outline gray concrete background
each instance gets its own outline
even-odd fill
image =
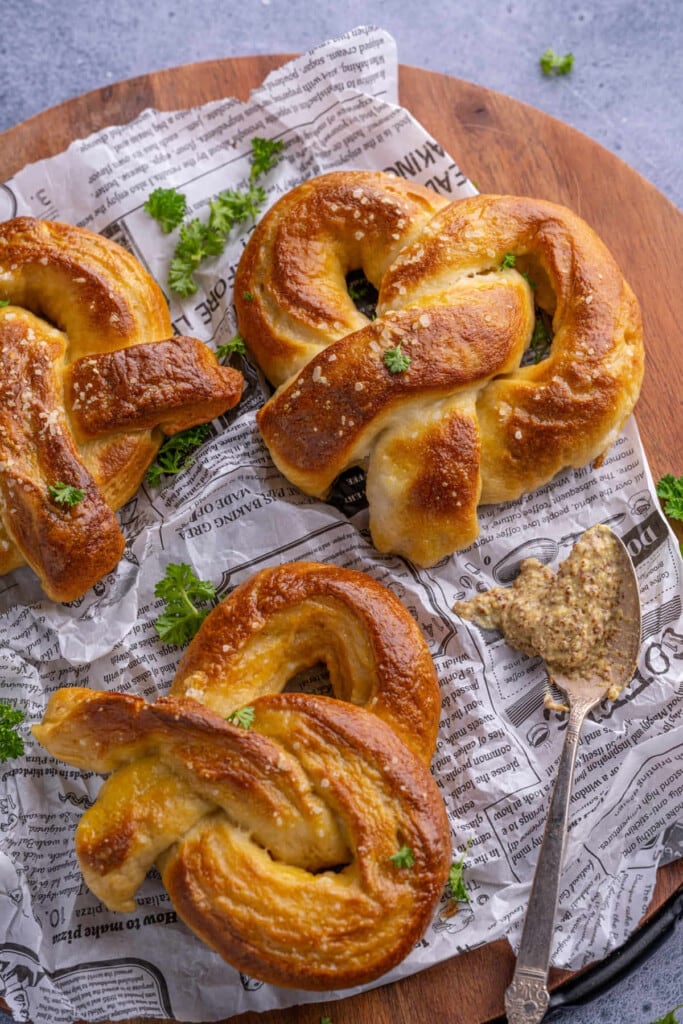
[[[245,54],[301,51],[360,24],[377,24],[395,37],[400,61],[463,78],[514,97],[567,122],[618,155],[660,189],[680,209],[683,205],[683,178],[680,144],[683,132],[683,12],[679,0],[599,0],[558,3],[554,0],[350,0],[334,4],[318,0],[190,0],[189,4],[169,0],[0,0],[0,131],[62,101],[111,82],[184,63]],[[558,1024],[651,1024],[683,1000],[683,932],[680,925],[647,961],[611,989],[580,1008],[558,1010],[547,1019]],[[571,75],[561,78],[545,78],[537,60],[549,46],[561,54],[572,50],[576,60]],[[344,1024],[343,1004],[334,1016],[335,1024]],[[0,1024],[8,1020],[0,1010]]]
[[[188,3],[163,0],[0,0],[0,131],[67,98],[120,79],[184,63],[233,55],[300,51],[359,24],[377,24],[391,32],[398,44],[399,60],[476,82],[531,104],[567,122],[616,153],[664,192],[679,208],[683,206],[683,177],[679,146],[683,131],[683,35],[680,0],[485,0],[346,0],[335,4],[320,0],[192,0]],[[547,47],[576,55],[573,72],[565,78],[544,78],[537,61]]]

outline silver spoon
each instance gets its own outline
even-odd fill
[[[554,674],[553,681],[567,696],[570,707],[569,720],[531,891],[513,979],[505,994],[505,1002],[508,1024],[538,1024],[544,1016],[549,1002],[547,978],[559,891],[573,778],[580,733],[586,715],[607,696],[612,686],[619,690],[632,681],[639,651],[641,632],[641,612],[637,579],[631,560],[623,543],[616,536],[621,564],[620,617],[606,653],[611,669],[611,681],[593,679],[577,680]]]

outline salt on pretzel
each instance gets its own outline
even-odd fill
[[[363,706],[384,719],[423,762],[429,765],[435,748],[440,712],[440,694],[433,661],[421,631],[405,607],[387,587],[363,573],[341,567],[312,562],[295,562],[261,570],[239,585],[212,610],[181,659],[170,692],[174,698],[193,698],[224,716],[264,695],[281,692],[296,674],[321,662],[327,667],[333,692],[337,698]]]
[[[122,556],[124,541],[114,512],[135,493],[162,440],[162,431],[169,434],[209,420],[237,403],[244,383],[238,371],[218,365],[214,355],[197,339],[174,337],[164,295],[137,260],[118,245],[89,231],[63,224],[22,217],[0,224],[0,298],[12,303],[0,308],[0,575],[27,562],[38,575],[46,595],[57,601],[73,601],[111,570]],[[85,498],[72,507],[57,503],[48,488],[62,482],[84,491]]]
[[[351,464],[366,465],[371,532],[376,547],[427,566],[474,541],[478,533],[477,504],[511,500],[543,484],[565,467],[580,467],[606,453],[637,401],[643,372],[642,327],[638,303],[608,250],[587,223],[562,206],[529,198],[483,195],[449,203],[419,228],[416,236],[382,265],[359,253],[341,265],[335,251],[343,249],[355,219],[362,219],[364,188],[351,171],[348,190],[357,206],[335,225],[340,237],[333,237],[329,208],[341,187],[342,173],[320,177],[293,191],[270,210],[241,258],[236,295],[240,332],[278,390],[257,416],[261,432],[276,464],[287,477],[309,494],[325,498],[336,476]],[[329,311],[349,304],[343,272],[360,266],[379,290],[376,320],[332,323]],[[554,339],[549,357],[535,365],[519,366],[534,329],[534,302],[553,316]],[[301,350],[302,325],[317,303],[322,312],[315,327],[317,352]],[[398,347],[411,360],[406,370],[394,373],[383,361],[386,351]],[[309,281],[298,301],[296,289],[279,287],[294,262],[294,282]],[[378,175],[372,192],[394,188],[392,177]],[[363,223],[370,247],[382,238]],[[275,373],[272,369],[272,350],[280,353]]]
[[[179,670],[170,696],[151,705],[132,695],[71,688],[56,691],[34,736],[55,756],[86,771],[113,772],[77,828],[76,847],[86,883],[109,908],[126,912],[135,909],[134,894],[155,861],[178,914],[203,940],[240,971],[279,985],[315,989],[345,988],[375,980],[403,959],[426,928],[447,878],[450,861],[449,825],[441,797],[428,769],[435,680],[424,664],[425,643],[406,611],[402,623],[392,594],[359,573],[305,563],[299,578],[288,577],[295,594],[287,599],[287,576],[277,570],[261,573],[256,586],[242,585],[203,624]],[[345,699],[276,692],[296,668],[308,663],[315,643]],[[225,712],[247,698],[254,718],[248,731],[230,723]],[[411,751],[390,725],[413,730]],[[386,613],[387,637],[376,637],[381,615]],[[412,659],[418,689],[408,694]]]
[[[368,319],[358,311],[346,288],[345,274],[361,267],[369,280],[378,287],[386,271],[403,247],[410,243],[446,201],[432,190],[397,177],[374,172],[334,172],[304,183],[282,197],[256,227],[241,258],[235,278],[234,293],[240,331],[272,384],[281,384],[331,342],[365,326]]]

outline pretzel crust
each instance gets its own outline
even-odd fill
[[[440,713],[440,693],[431,654],[418,626],[403,604],[385,586],[361,572],[321,563],[296,562],[262,570],[235,588],[209,615],[181,658],[170,693],[174,698],[194,698],[224,716],[263,695],[279,693],[298,672],[321,662],[326,665],[335,697],[363,706],[384,719],[424,763],[429,764],[434,753]]]
[[[372,539],[379,551],[400,553],[420,565],[430,565],[470,544],[478,534],[477,505],[512,500],[546,483],[566,467],[580,467],[605,455],[637,402],[645,364],[639,304],[610,253],[589,225],[563,206],[525,197],[482,195],[436,206],[433,216],[417,215],[391,252],[382,247],[387,235],[363,218],[363,189],[356,185],[355,172],[340,172],[309,181],[279,201],[266,215],[241,257],[236,298],[240,332],[278,390],[258,414],[260,430],[278,468],[305,492],[324,499],[337,475],[352,464],[366,467]],[[379,290],[376,321],[341,313],[351,304],[343,274],[361,266]],[[534,328],[534,304],[552,316],[554,337],[549,356],[535,365],[519,365]],[[371,186],[377,208],[386,187],[388,210],[396,179],[376,174]],[[411,361],[406,370],[393,373],[383,357],[398,344]],[[350,200],[342,207],[338,195],[357,196],[355,210]],[[363,253],[354,248],[357,230],[363,235]]]
[[[243,383],[240,373],[218,365],[214,355],[198,339],[174,338],[168,310],[162,291],[133,256],[110,240],[70,225],[22,217],[0,224],[0,298],[12,303],[0,309],[0,575],[27,563],[37,572],[46,595],[57,601],[73,601],[117,565],[125,544],[114,513],[136,492],[164,436],[213,418],[239,401]],[[51,499],[49,486],[61,481],[85,492],[83,500],[71,508]]]
[[[365,326],[368,320],[357,310],[345,287],[345,274],[360,267],[377,288],[390,264],[446,201],[424,186],[378,172],[349,171],[333,172],[304,183],[282,197],[256,227],[243,254],[235,278],[234,296],[240,331],[272,384],[278,385],[302,368],[314,355],[333,341]]]

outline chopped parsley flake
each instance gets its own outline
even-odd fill
[[[559,76],[568,74],[572,70],[574,62],[574,57],[573,53],[569,52],[562,56],[557,55],[551,48],[548,48],[539,59],[539,64],[544,75],[548,76],[557,75]]]
[[[383,359],[385,366],[393,373],[397,373],[406,371],[411,363],[411,357],[401,351],[401,342],[394,347],[385,351]]]
[[[49,495],[58,503],[70,507],[77,505],[84,500],[86,493],[84,489],[78,488],[64,483],[60,481],[48,487]]]
[[[228,722],[244,729],[250,729],[253,723],[255,714],[255,710],[253,706],[246,706],[232,711],[227,717]]]
[[[411,868],[414,866],[415,860],[413,853],[410,847],[403,845],[390,859],[397,868]]]

